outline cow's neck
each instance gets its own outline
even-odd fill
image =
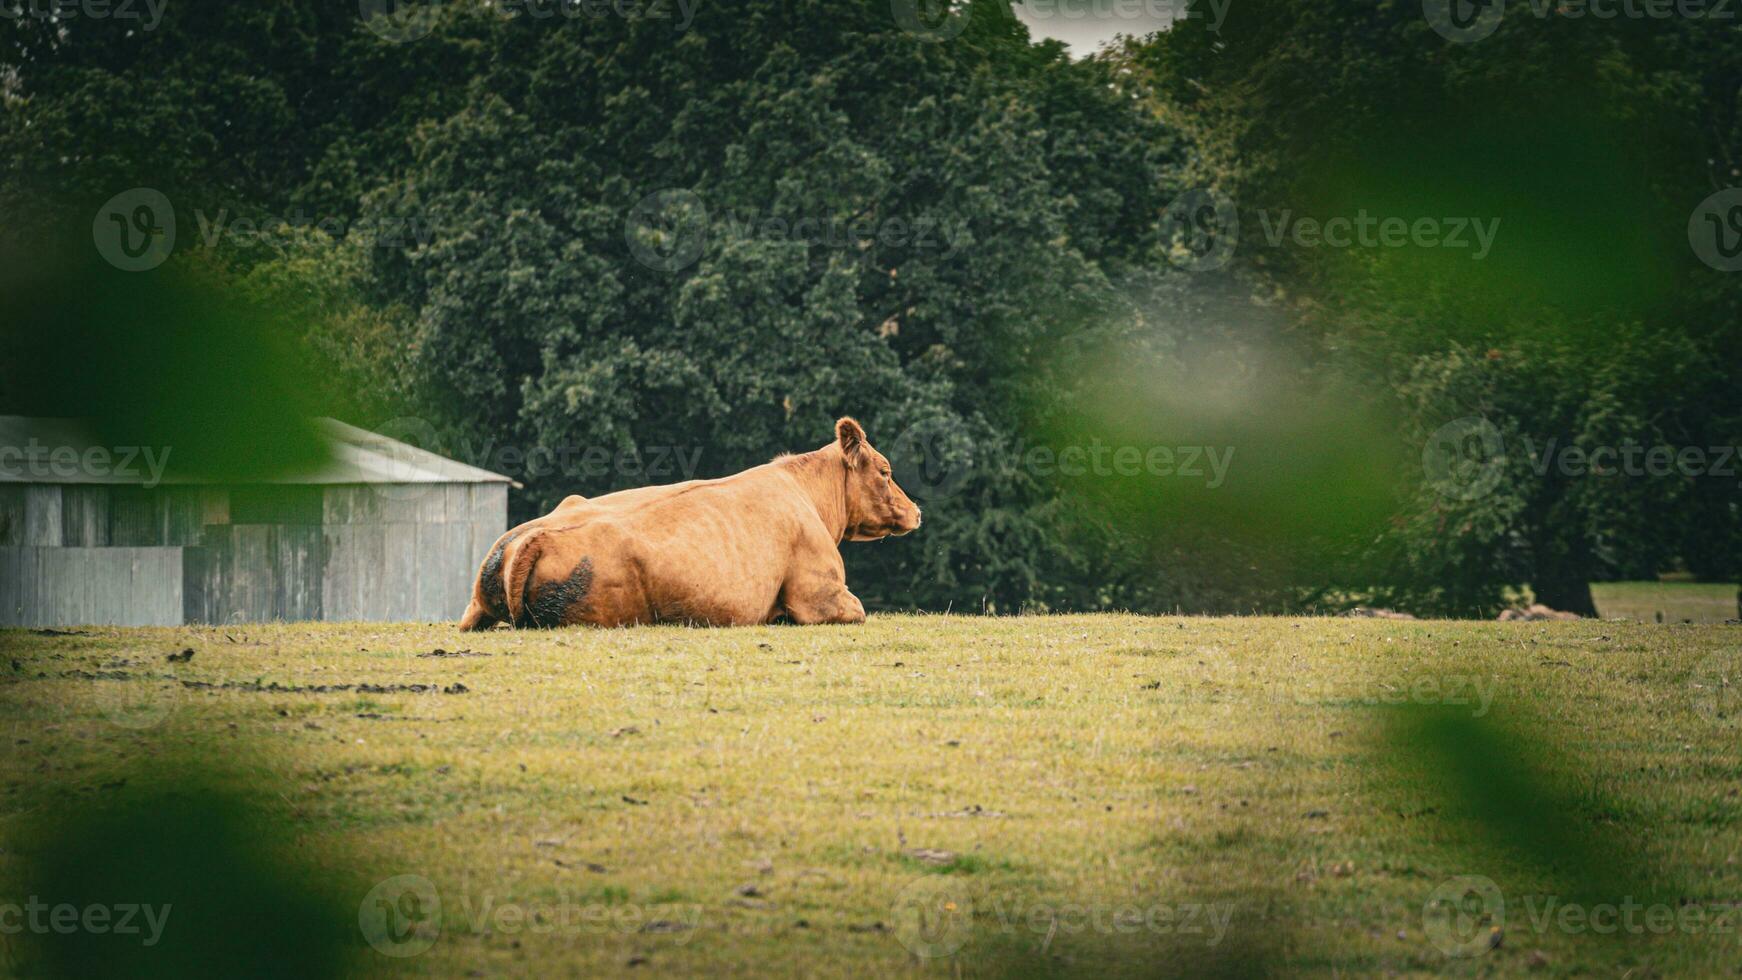
[[[847,472],[844,459],[836,452],[830,452],[835,447],[827,447],[821,450],[790,458],[794,461],[799,477],[798,481],[811,501],[823,524],[838,543],[845,538],[847,527]]]

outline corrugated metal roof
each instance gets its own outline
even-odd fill
[[[163,461],[164,450],[135,451],[124,465],[122,458],[129,450],[95,442],[88,428],[77,419],[0,416],[0,483],[142,484],[153,481],[152,463]],[[509,477],[471,466],[392,438],[328,418],[318,418],[315,423],[331,439],[332,459],[317,469],[280,478],[273,482],[295,484],[489,483],[515,483]],[[160,475],[163,483],[227,482],[187,477],[166,470]],[[87,463],[93,450],[105,452],[107,462],[94,466]]]

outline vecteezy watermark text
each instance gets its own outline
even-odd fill
[[[1273,248],[1289,244],[1299,248],[1368,249],[1398,249],[1402,248],[1468,250],[1473,261],[1487,258],[1495,244],[1501,224],[1500,217],[1376,215],[1361,207],[1352,215],[1301,218],[1290,209],[1256,211],[1264,241]],[[1161,230],[1169,246],[1168,261],[1177,267],[1196,273],[1220,269],[1230,261],[1240,241],[1241,215],[1233,199],[1214,189],[1198,188],[1180,193],[1169,205],[1161,218]]]
[[[1501,218],[1457,217],[1408,219],[1397,216],[1376,216],[1362,208],[1353,217],[1339,216],[1322,219],[1296,217],[1291,210],[1285,209],[1275,214],[1262,210],[1257,213],[1268,244],[1276,248],[1288,237],[1297,246],[1307,248],[1400,248],[1404,247],[1458,249],[1474,249],[1470,258],[1480,261],[1487,256],[1499,231]]]
[[[678,31],[686,31],[692,22],[699,0],[498,0],[493,6],[505,17],[525,16],[534,20],[562,19],[567,20],[591,19],[596,20],[614,16],[627,20],[671,20]]]
[[[1219,31],[1233,0],[1078,0],[1023,0],[1021,7],[1023,18],[1030,22],[1039,22],[1092,20],[1098,23],[1125,21],[1139,22],[1145,26],[1168,24],[1188,20],[1208,19],[1210,31]],[[1146,31],[1128,31],[1125,33],[1146,33]]]
[[[703,451],[701,446],[640,446],[613,450],[600,446],[535,446],[527,448],[486,441],[480,444],[466,440],[458,447],[456,455],[480,468],[518,473],[535,478],[554,475],[591,478],[611,476],[662,478],[675,476],[687,481],[696,477]]]
[[[523,932],[544,935],[589,935],[645,933],[669,934],[674,944],[683,945],[700,923],[705,909],[698,903],[665,903],[643,904],[630,902],[584,901],[563,896],[553,901],[531,903],[499,902],[489,893],[474,897],[462,893],[458,902],[460,914],[473,934],[497,933],[512,934]]]
[[[1672,476],[1736,478],[1739,452],[1736,446],[1690,446],[1648,445],[1634,440],[1627,440],[1614,445],[1587,447],[1560,444],[1559,440],[1550,437],[1539,444],[1527,436],[1522,438],[1529,465],[1538,476],[1546,476],[1552,468],[1559,475],[1571,477],[1597,476],[1660,477]]]
[[[128,903],[76,905],[69,903],[50,904],[33,895],[23,903],[0,903],[0,934],[15,935],[23,933],[73,935],[81,932],[96,935],[141,936],[141,946],[155,947],[161,939],[172,909],[168,902],[160,905]]]
[[[641,264],[658,272],[676,273],[692,265],[706,252],[709,239],[718,236],[737,241],[762,241],[855,250],[877,246],[931,252],[947,257],[954,254],[967,237],[962,229],[925,215],[905,216],[770,215],[728,210],[712,211],[698,192],[674,187],[650,193],[638,200],[625,214],[624,237],[631,255]]]
[[[1567,444],[1554,436],[1538,441],[1527,435],[1513,440],[1530,472],[1539,479],[1553,474],[1568,478],[1714,478],[1736,480],[1742,487],[1742,447],[1732,445],[1688,446],[1649,444],[1632,438],[1604,444]],[[1442,495],[1459,500],[1474,500],[1493,492],[1503,478],[1511,458],[1506,439],[1497,425],[1478,415],[1447,422],[1430,435],[1422,453],[1427,485]]]
[[[919,959],[932,959],[954,955],[972,938],[976,906],[991,911],[998,931],[1009,935],[1025,930],[1042,937],[1042,952],[1061,934],[1131,935],[1144,932],[1202,941],[1206,947],[1215,947],[1224,939],[1237,906],[1232,902],[1124,903],[1043,902],[994,894],[976,897],[970,883],[949,876],[923,875],[909,881],[894,898],[890,908],[896,939]]]
[[[403,248],[428,245],[435,235],[432,226],[421,216],[374,216],[353,221],[335,216],[317,217],[299,208],[289,214],[256,218],[231,214],[227,207],[212,214],[196,207],[193,213],[205,246],[214,248],[226,237],[243,246],[270,244],[283,240],[290,233],[300,229],[317,230],[334,239],[344,239],[354,231],[372,247]]]
[[[1057,934],[1073,935],[1088,932],[1104,935],[1148,933],[1202,938],[1205,946],[1213,948],[1224,939],[1235,910],[1234,903],[1160,903],[1147,905],[1026,902],[1019,900],[1007,902],[995,897],[989,903],[1002,931],[1011,934],[1023,929],[1049,938]]]
[[[0,0],[0,19],[12,20],[29,19],[58,22],[79,18],[97,20],[136,21],[141,31],[153,31],[161,22],[168,0]]]
[[[1735,16],[1732,0],[1526,0],[1522,3],[1513,2],[1513,9],[1522,8],[1538,20],[1665,20],[1676,18],[1691,20],[1732,21]],[[1454,43],[1473,43],[1489,36],[1497,30],[1506,11],[1506,0],[1422,0],[1423,16],[1435,32]]]
[[[77,476],[143,478],[141,485],[149,489],[160,484],[170,453],[170,447],[104,446],[73,447],[69,445],[49,446],[33,437],[23,445],[0,445],[0,474],[10,477],[27,477],[41,479],[69,479]]]
[[[1136,477],[1145,475],[1195,480],[1207,478],[1206,489],[1216,489],[1223,485],[1233,461],[1235,446],[1159,446],[1112,445],[1093,438],[1087,446],[1071,445],[1058,448],[1042,445],[1017,447],[1015,455],[1023,469],[1039,478],[1057,475],[1068,477]]]
[[[1422,675],[1389,681],[1364,679],[1352,690],[1340,682],[1328,681],[1315,682],[1304,678],[1287,679],[1273,689],[1277,703],[1312,704],[1330,702],[1351,702],[1369,706],[1432,705],[1452,707],[1471,707],[1471,717],[1480,718],[1487,714],[1498,693],[1499,679],[1494,675],[1452,673],[1440,675]]]
[[[1625,895],[1620,901],[1589,904],[1563,901],[1556,895],[1523,895],[1524,918],[1510,917],[1511,923],[1537,933],[1655,935],[1669,934],[1735,936],[1742,918],[1742,902],[1717,902],[1680,904],[1646,903]],[[1423,928],[1432,945],[1450,957],[1478,956],[1497,946],[1509,920],[1506,899],[1495,880],[1481,875],[1461,875],[1442,882],[1429,895],[1423,906]]]
[[[473,935],[526,933],[540,935],[664,934],[679,946],[688,941],[703,917],[703,906],[692,903],[635,903],[622,899],[571,897],[564,891],[555,900],[535,902],[503,902],[487,892],[476,896],[462,890],[457,899],[459,921]],[[380,881],[364,896],[358,907],[358,925],[365,940],[383,955],[399,958],[415,956],[428,950],[441,938],[445,919],[443,897],[433,882],[422,875],[402,874]]]

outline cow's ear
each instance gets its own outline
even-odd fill
[[[843,452],[849,459],[853,458],[866,441],[864,430],[857,421],[850,417],[842,417],[836,423],[836,436]]]

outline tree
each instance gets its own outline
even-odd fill
[[[1548,603],[1592,615],[1589,581],[1695,563],[1708,574],[1735,574],[1735,564],[1713,555],[1735,541],[1742,518],[1735,480],[1677,469],[1569,473],[1565,457],[1630,445],[1704,449],[1734,444],[1739,393],[1723,364],[1735,362],[1737,284],[1697,261],[1686,240],[1690,212],[1711,192],[1738,181],[1739,26],[1726,20],[1570,18],[1563,8],[1508,7],[1496,31],[1475,44],[1447,41],[1416,6],[1346,3],[1300,7],[1275,2],[1235,6],[1218,34],[1200,20],[1128,45],[1109,57],[1157,113],[1204,148],[1193,177],[1238,201],[1242,236],[1236,263],[1273,283],[1322,370],[1361,377],[1406,423],[1402,432],[1431,462],[1437,433],[1505,448],[1494,460],[1465,460],[1495,486],[1470,499],[1437,491],[1431,464],[1414,468],[1399,489],[1396,517],[1351,570],[1350,590],[1425,611],[1492,614],[1507,587],[1529,584]],[[1500,222],[1490,255],[1430,246],[1335,248],[1289,231],[1296,220],[1363,214],[1408,218],[1485,217]],[[1555,447],[1549,460],[1531,459],[1530,447]]]
[[[570,7],[546,19],[464,0],[435,8],[415,39],[363,28],[356,19],[277,3],[245,13],[174,11],[149,38],[120,38],[93,21],[31,38],[20,59],[16,106],[0,147],[25,172],[10,200],[43,199],[46,220],[87,217],[116,187],[156,186],[186,209],[260,220],[271,234],[190,242],[201,267],[229,271],[244,294],[307,312],[310,350],[343,412],[417,414],[451,437],[437,447],[523,479],[514,511],[524,517],[561,499],[689,474],[648,474],[654,453],[677,448],[706,477],[821,443],[837,414],[856,413],[899,463],[933,453],[949,479],[913,488],[928,511],[925,535],[850,556],[857,590],[870,604],[992,609],[1120,601],[1083,576],[1072,542],[1087,517],[1059,505],[1050,486],[1009,462],[1028,414],[1072,381],[1049,368],[1043,352],[1131,323],[1115,280],[1145,260],[1180,144],[1114,87],[1106,65],[1072,62],[1057,44],[1034,45],[1001,4],[973,3],[949,38],[904,29],[887,4],[868,0],[697,7],[691,24]],[[138,112],[158,117],[166,142],[105,156],[96,134]],[[40,163],[58,155],[77,160],[70,176]],[[597,448],[613,461],[603,473],[583,461]],[[149,95],[142,111],[128,101],[135,86]]]

